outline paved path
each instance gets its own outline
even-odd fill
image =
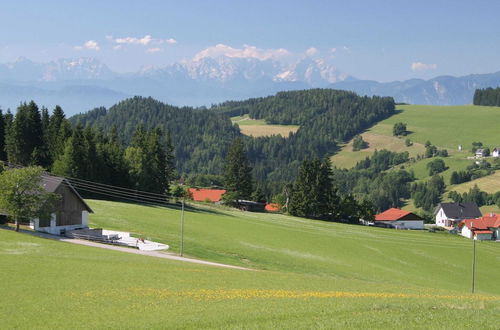
[[[195,259],[182,257],[167,253],[163,252],[155,251],[142,251],[137,249],[117,246],[108,244],[104,244],[85,240],[75,239],[54,235],[39,232],[35,232],[27,230],[20,230],[20,232],[43,238],[61,241],[64,242],[112,250],[122,252],[166,259],[174,260],[193,263],[211,266],[243,270],[254,270],[248,268],[218,263]]]

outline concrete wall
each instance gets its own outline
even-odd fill
[[[41,227],[39,219],[35,219],[30,222],[30,227],[37,231],[49,233],[55,235],[60,235],[62,231],[66,231],[85,228],[88,228],[88,211],[81,211],[81,217],[82,221],[78,224],[64,225],[57,225],[57,217],[56,213],[51,214],[50,225]]]

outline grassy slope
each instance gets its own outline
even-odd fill
[[[363,138],[370,143],[370,148],[356,152],[352,152],[352,141],[345,145],[342,150],[331,158],[334,165],[347,168],[354,166],[358,161],[372,154],[375,149],[387,149],[398,152],[408,151],[411,157],[424,153],[423,144],[428,140],[440,149],[447,149],[451,156],[443,159],[449,169],[442,173],[447,185],[453,171],[463,170],[474,161],[466,158],[472,155],[469,150],[473,141],[480,141],[491,149],[500,144],[500,131],[497,126],[500,121],[500,107],[466,106],[437,106],[399,105],[397,114],[377,124],[362,134]],[[495,192],[500,190],[500,182],[498,173],[493,176],[481,178],[465,184],[450,186],[448,190],[466,191],[476,183],[483,191]],[[432,159],[422,159],[422,160],[403,165],[406,169],[414,171],[418,180],[425,180],[429,178],[427,164]],[[392,136],[392,126],[398,122],[407,123],[407,128],[411,133],[406,137],[414,141],[414,146],[408,147],[404,146],[404,138],[397,138]],[[415,210],[411,202],[405,208],[411,210]],[[457,145],[462,145],[464,150],[459,153]],[[493,211],[499,211],[495,207]]]
[[[233,123],[237,123],[239,125],[241,133],[250,136],[257,137],[262,136],[281,135],[287,137],[290,132],[296,132],[300,126],[292,125],[271,125],[266,123],[265,120],[260,120],[250,119],[247,114],[243,116],[239,116],[233,117],[231,119]]]
[[[0,314],[4,328],[46,327],[57,328],[79,327],[154,328],[244,327],[249,328],[273,327],[286,328],[336,327],[377,328],[399,327],[456,328],[468,324],[483,328],[495,328],[500,304],[499,264],[500,244],[485,242],[478,244],[477,293],[475,301],[468,295],[471,242],[462,238],[436,233],[398,231],[320,222],[283,216],[208,209],[186,212],[186,254],[212,260],[250,266],[268,271],[249,272],[194,265],[50,241],[8,231],[0,230],[0,261],[4,271],[0,273]],[[94,225],[133,231],[171,244],[176,251],[180,213],[175,210],[99,201],[89,201],[96,212],[90,219]]]

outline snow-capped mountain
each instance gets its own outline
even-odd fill
[[[23,57],[19,57],[15,62],[0,65],[0,81],[5,82],[31,82],[81,80],[104,79],[112,79],[118,75],[113,72],[104,64],[96,59],[92,58],[60,59],[46,63],[37,63]]]
[[[350,90],[362,95],[372,95],[391,96],[398,102],[422,104],[463,104],[472,102],[472,96],[476,88],[495,87],[500,86],[500,73],[454,77],[444,76],[428,80],[414,79],[384,83],[374,81],[358,80],[341,71],[330,62],[322,58],[304,57],[293,63],[287,63],[267,54],[243,57],[238,54],[211,54],[207,52],[201,52],[192,59],[162,67],[146,67],[135,73],[121,74],[112,71],[106,65],[94,58],[61,59],[45,63],[37,63],[22,57],[11,63],[0,65],[0,108],[16,108],[20,102],[33,100],[50,108],[57,104],[62,106],[69,114],[85,111],[98,106],[109,106],[126,97],[135,95],[150,96],[171,104],[199,106],[233,100],[271,95],[279,91],[322,87]]]

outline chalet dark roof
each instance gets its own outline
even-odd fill
[[[453,219],[476,218],[481,217],[482,215],[476,203],[474,202],[466,202],[462,203],[440,203],[437,208],[437,210],[442,208],[446,216]]]
[[[89,213],[93,213],[93,211],[90,207],[81,196],[75,189],[71,183],[66,179],[63,177],[54,176],[46,174],[42,174],[42,184],[46,191],[52,193],[56,192],[56,191],[61,184],[64,184],[69,187],[72,191],[83,204]]]

